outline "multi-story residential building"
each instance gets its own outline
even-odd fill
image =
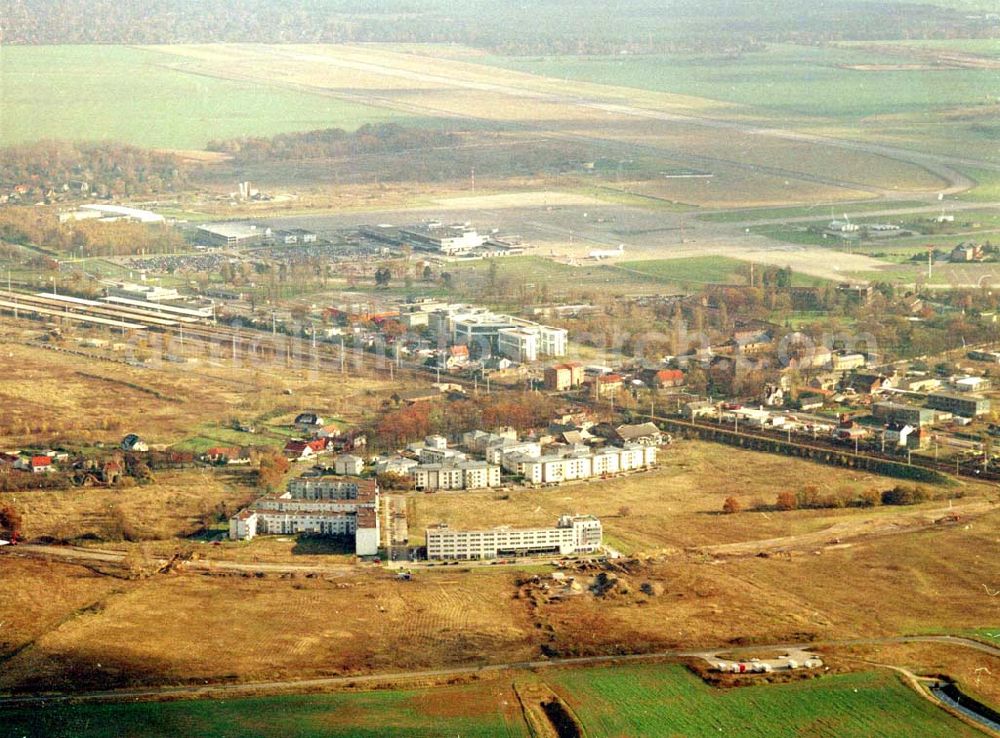
[[[907,425],[918,428],[932,424],[936,413],[931,409],[892,402],[879,402],[872,405],[872,413],[874,417],[887,423]]]
[[[375,473],[378,474],[388,473],[393,474],[407,474],[414,467],[420,465],[417,460],[401,456],[395,456],[380,457],[376,459],[374,466]]]
[[[377,483],[372,480],[339,476],[321,476],[319,477],[299,477],[290,481],[287,486],[288,495],[293,499],[318,500],[353,500],[369,498],[377,493]]]
[[[380,538],[378,485],[373,481],[356,478],[330,477],[305,478],[301,477],[290,482],[285,492],[264,496],[230,519],[230,538],[236,540],[248,540],[263,534],[280,535],[309,534],[339,536],[354,535],[356,555],[369,556],[378,554]]]
[[[597,552],[602,545],[602,525],[596,517],[589,515],[564,515],[559,518],[556,527],[523,529],[504,527],[476,530],[455,530],[443,525],[426,529],[427,557],[434,560],[453,559],[487,559],[548,554],[561,556]]]
[[[425,447],[419,448],[418,455],[421,463],[430,463],[434,464],[449,463],[454,463],[466,460],[465,454],[455,449],[432,447]]]
[[[361,475],[364,469],[364,460],[360,457],[349,454],[343,454],[335,458],[334,466],[335,470],[338,475],[346,475],[357,476]]]
[[[414,483],[414,488],[422,491],[437,490],[479,489],[499,486],[501,482],[501,470],[499,466],[482,461],[460,461],[462,462],[421,464],[410,469],[408,473]]]
[[[621,456],[618,449],[597,450],[593,455],[592,460],[592,473],[596,476],[618,473],[621,469]]]
[[[958,394],[943,392],[936,392],[927,396],[927,406],[936,410],[950,412],[965,417],[971,418],[987,414],[990,410],[990,399],[966,393]]]
[[[536,441],[521,441],[505,439],[500,442],[489,446],[485,450],[486,460],[493,464],[499,464],[505,468],[504,459],[510,456],[519,455],[524,455],[535,458],[541,456],[541,444]]]
[[[488,432],[477,430],[467,432],[462,435],[462,444],[471,451],[485,453],[489,447],[490,447],[510,441],[516,443],[518,438],[516,430],[512,428],[499,429],[495,432]]]
[[[622,448],[608,447],[593,451],[585,447],[579,447],[560,453],[534,457],[521,453],[510,454],[503,459],[504,468],[534,484],[548,484],[582,479],[651,467],[656,464],[657,448],[653,446],[641,446],[630,444]]]

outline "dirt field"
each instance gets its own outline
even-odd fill
[[[122,581],[95,573],[83,567],[64,565],[6,556],[0,568],[0,586],[5,594],[0,600],[0,662],[49,630],[53,629],[105,597],[111,592],[122,588]]]
[[[350,378],[331,383],[329,374],[275,365],[233,366],[228,360],[195,356],[187,365],[164,362],[147,369],[24,345],[25,333],[0,339],[0,404],[5,409],[0,423],[0,448],[16,448],[22,444],[64,444],[72,448],[100,442],[115,447],[126,433],[137,432],[152,445],[173,445],[210,427],[220,427],[234,417],[250,420],[260,417],[286,416],[306,407],[355,423],[377,403],[378,392],[388,391],[389,383]],[[76,349],[75,341],[67,340],[65,346]],[[253,444],[252,435],[244,443]]]
[[[517,585],[529,574],[490,568],[465,571],[460,567],[417,572],[412,582],[398,582],[376,569],[314,576],[245,571],[205,575],[193,569],[132,582],[115,579],[100,607],[66,620],[78,601],[40,603],[43,623],[29,628],[15,611],[21,600],[0,602],[0,621],[19,621],[18,639],[35,638],[34,646],[6,661],[0,689],[165,683],[202,679],[278,679],[528,659],[547,654],[559,656],[620,653],[649,650],[965,631],[997,622],[997,604],[981,586],[995,577],[992,547],[1000,512],[962,526],[934,527],[903,535],[869,537],[849,545],[765,557],[721,558],[694,552],[654,558],[632,566],[603,597],[589,592],[596,570],[566,570],[583,586],[572,594]],[[81,570],[5,559],[6,571],[32,571],[53,587],[63,578],[79,578]],[[968,671],[955,659],[943,664],[964,678]]]
[[[60,540],[94,537],[106,540],[117,535],[116,526],[124,525],[130,535],[142,539],[164,539],[188,536],[201,529],[206,522],[214,524],[222,510],[231,514],[259,494],[243,477],[243,472],[224,472],[202,468],[189,470],[156,472],[154,483],[123,488],[84,488],[50,491],[30,491],[0,494],[0,504],[10,502],[21,512],[23,519],[23,535],[30,539],[47,536]]]
[[[695,555],[671,557],[654,562],[621,579],[625,589],[614,587],[604,599],[581,594],[543,605],[534,611],[551,653],[613,652],[617,648],[666,648],[681,644],[768,643],[919,633],[934,630],[953,632],[997,621],[997,604],[981,586],[995,577],[992,558],[979,553],[993,546],[1000,513],[994,513],[966,527],[934,528],[906,535],[869,538],[847,547],[774,556],[724,560]],[[662,594],[647,596],[639,590],[644,582],[660,586]]]
[[[120,683],[189,681],[204,678],[272,679],[426,667],[445,664],[527,658],[535,652],[535,636],[520,605],[511,599],[513,574],[488,571],[397,583],[388,575],[339,579],[212,577],[189,574],[161,576],[131,586],[109,600],[100,612],[67,622],[38,640],[34,648],[9,660],[0,679],[0,690],[21,686],[48,684],[79,688]],[[7,602],[0,604],[0,621],[6,617]]]

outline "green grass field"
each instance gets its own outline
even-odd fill
[[[748,265],[738,260],[719,256],[705,256],[676,259],[664,259],[620,262],[616,266],[619,270],[650,277],[662,282],[675,284],[688,282],[702,284],[716,283],[727,284],[746,284],[748,277]]]
[[[841,239],[834,236],[824,236],[824,234],[808,231],[808,224],[794,224],[792,225],[774,225],[754,226],[750,229],[753,233],[766,236],[772,239],[794,244],[825,246],[835,246],[841,243]]]
[[[850,674],[778,686],[758,686],[721,691],[710,688],[677,665],[655,665],[559,672],[551,684],[571,706],[591,736],[694,736],[727,735],[767,738],[814,736],[906,738],[918,735],[922,738],[971,736],[979,734],[913,693],[893,675],[886,672]]]
[[[992,57],[1000,57],[1000,39],[992,38],[978,38],[976,39],[935,39],[901,40],[895,39],[884,41],[863,41],[845,42],[841,45],[850,46],[859,46],[875,44],[886,44],[903,48],[926,49],[941,51],[954,51],[972,53]],[[980,0],[969,0],[969,7],[974,9]]]
[[[647,293],[663,286],[683,288],[689,285],[716,284],[746,284],[748,269],[746,262],[722,256],[710,256],[600,263],[573,266],[534,256],[505,258],[497,263],[497,280],[508,280],[512,285],[527,284],[536,286],[546,282],[554,295],[569,289],[591,289],[612,290],[616,293]],[[489,262],[474,262],[450,267],[458,279],[473,275],[479,279],[484,279],[489,269]],[[795,274],[792,281],[797,285],[812,285],[823,281],[817,278]]]
[[[996,95],[996,71],[972,69],[943,69],[932,71],[892,71],[866,72],[843,68],[839,65],[878,64],[899,64],[900,57],[877,55],[870,51],[773,44],[764,52],[747,53],[738,57],[678,55],[503,57],[489,57],[479,61],[531,73],[565,79],[683,94],[745,105],[776,115],[826,116],[837,119],[919,112],[934,108],[971,105]]]
[[[514,290],[520,284],[538,287],[545,283],[553,294],[560,293],[568,289],[597,289],[619,293],[652,290],[660,281],[654,277],[623,270],[612,264],[598,263],[574,266],[537,256],[517,256],[496,261],[498,280],[508,280]],[[448,271],[453,273],[457,281],[467,277],[484,280],[490,268],[490,261],[477,261],[464,264],[449,265]]]
[[[686,258],[623,262],[615,266],[620,270],[654,278],[668,284],[746,284],[748,280],[748,263],[739,260],[721,256],[703,256]],[[822,283],[824,279],[793,273],[792,280],[796,286],[809,286]]]
[[[1000,172],[979,169],[963,168],[963,173],[971,177],[977,182],[977,186],[967,192],[958,195],[958,199],[977,202],[994,202],[1000,200]]]
[[[339,127],[352,130],[363,124],[406,118],[391,111],[312,94],[196,75],[163,66],[177,59],[160,53],[125,47],[95,46],[0,46],[0,142],[5,145],[48,139],[111,140],[149,147],[187,149],[201,149],[211,139]]]
[[[67,708],[60,707],[0,713],[3,736],[30,738],[190,738],[346,738],[437,738],[444,735],[472,738],[524,737],[530,735],[516,711],[506,717],[502,704],[495,703],[488,687],[473,686],[442,689],[433,693],[414,691],[383,692],[207,701],[90,705]],[[467,709],[453,709],[456,703]]]
[[[707,686],[681,666],[662,664],[552,671],[541,677],[561,695],[581,721],[588,736],[704,736],[722,734],[765,738],[832,736],[839,738],[965,737],[980,734],[919,697],[888,672],[849,674],[793,683],[720,690]],[[168,738],[258,738],[274,736],[285,738],[374,738],[452,736],[493,738],[528,736],[516,699],[506,683],[482,683],[435,689],[204,701],[61,706],[9,710],[0,713],[5,735],[32,738]]]

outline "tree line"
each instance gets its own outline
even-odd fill
[[[340,128],[319,129],[305,132],[280,134],[272,137],[246,137],[210,141],[206,148],[210,151],[229,154],[236,163],[245,164],[263,162],[330,158],[373,153],[394,153],[417,149],[454,146],[461,140],[457,134],[443,131],[403,126],[391,123],[363,125],[352,133]]]
[[[62,254],[78,257],[172,253],[189,249],[187,243],[178,231],[166,224],[145,224],[133,222],[103,222],[94,220],[59,222],[54,210],[29,206],[7,206],[0,209],[0,241],[16,244],[40,246],[54,257]],[[55,262],[27,264],[38,269],[55,268]],[[17,261],[25,255],[11,250],[10,255]],[[48,257],[33,256],[35,262],[49,261]]]
[[[883,490],[871,488],[860,490],[838,490],[822,493],[815,485],[808,485],[797,491],[787,490],[778,493],[773,504],[769,504],[759,498],[754,499],[748,506],[738,497],[730,496],[725,499],[722,509],[724,514],[733,514],[747,510],[758,512],[776,512],[804,509],[832,509],[852,507],[867,508],[883,505],[890,506],[905,506],[918,504],[932,500],[962,498],[961,490],[937,490],[918,485],[899,485]]]
[[[66,199],[79,196],[102,198],[157,194],[177,191],[187,183],[187,173],[176,156],[167,153],[143,149],[118,143],[77,143],[65,141],[43,141],[35,143],[5,147],[0,152],[0,194],[13,202],[35,203],[42,200]]]
[[[370,436],[378,439],[384,450],[391,450],[433,434],[449,436],[474,429],[492,429],[509,426],[521,432],[548,423],[555,413],[556,405],[552,398],[534,393],[529,394],[506,393],[463,399],[446,403],[434,402],[421,402],[401,407],[393,400],[375,421]]]

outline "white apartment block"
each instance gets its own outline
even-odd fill
[[[381,457],[375,460],[374,469],[376,474],[388,473],[401,474],[408,474],[411,469],[419,465],[419,461],[412,459],[393,455],[395,456]]]
[[[378,511],[379,505],[379,491],[375,481],[352,478],[319,477],[293,479],[285,492],[262,497],[230,519],[229,537],[234,540],[249,540],[258,535],[284,535],[307,534],[340,536],[351,535],[355,536],[355,551],[358,556],[377,555],[381,536]]]
[[[466,460],[466,455],[458,450],[445,448],[423,447],[418,450],[418,456],[421,463],[439,464],[446,463],[457,463]]]
[[[433,449],[438,449],[442,450],[448,447],[447,439],[445,437],[438,435],[429,435],[424,438],[425,447]]]
[[[520,453],[504,456],[502,462],[504,469],[521,476],[527,481],[534,484],[546,484],[585,479],[655,466],[658,448],[651,446],[630,445],[623,448],[610,447],[593,451],[576,449],[563,454],[553,454],[537,457],[533,457]]]
[[[357,478],[348,478],[333,476],[321,476],[319,477],[299,477],[290,481],[287,486],[287,496],[283,499],[328,500],[354,500],[367,497],[377,493],[377,487],[375,481]]]
[[[452,464],[421,464],[410,469],[408,473],[414,483],[415,490],[446,490],[479,489],[499,486],[501,482],[500,467],[483,461],[466,461]]]
[[[346,454],[336,457],[334,465],[335,471],[338,475],[344,475],[357,476],[361,475],[364,469],[364,460],[360,457],[348,454]]]
[[[492,464],[497,464],[506,469],[508,467],[503,463],[506,457],[518,455],[518,454],[536,458],[541,457],[541,444],[536,441],[521,441],[506,439],[489,446],[485,450],[485,456],[487,461]]]
[[[446,526],[440,525],[426,530],[427,556],[431,560],[452,559],[490,559],[494,558],[552,554],[561,556],[585,553],[594,553],[600,549],[602,542],[602,525],[596,517],[588,515],[573,516],[564,515],[559,518],[556,527],[546,528],[520,529],[508,527],[467,531],[453,530]]]

